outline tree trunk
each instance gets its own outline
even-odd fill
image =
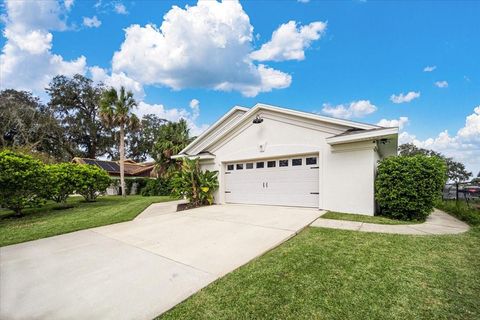
[[[125,143],[124,139],[125,139],[124,135],[125,135],[124,129],[124,125],[122,123],[120,126],[120,144],[119,148],[120,156],[120,177],[121,189],[122,197],[126,197],[125,188],[124,173]]]

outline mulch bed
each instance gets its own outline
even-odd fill
[[[177,205],[177,212],[187,210],[196,208],[206,206],[204,205],[194,205],[190,203],[185,203],[187,204],[181,204]]]

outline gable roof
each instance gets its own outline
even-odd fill
[[[283,108],[276,106],[261,103],[257,103],[254,107],[250,109],[243,107],[236,106],[216,122],[207,130],[199,136],[180,152],[176,157],[177,158],[186,155],[196,155],[197,151],[192,154],[190,153],[196,146],[203,142],[206,145],[211,145],[221,139],[234,127],[240,125],[249,118],[249,116],[261,110],[271,111],[297,117],[346,127],[361,130],[365,130],[381,128],[380,126],[347,120],[334,118],[306,112]],[[228,127],[224,127],[222,132],[217,135],[213,135],[214,131],[227,121],[231,117],[237,112],[241,112],[242,116],[235,121],[230,122]]]

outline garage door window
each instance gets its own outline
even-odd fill
[[[317,157],[307,157],[306,160],[306,165],[316,165],[317,163]]]
[[[264,168],[264,162],[258,162],[257,161],[256,166],[257,169]]]
[[[276,161],[268,161],[267,163],[267,167],[272,168],[272,167],[276,167]]]
[[[236,164],[236,169],[239,170],[243,170],[243,164]]]
[[[253,163],[246,163],[246,169],[253,169]]]
[[[288,165],[288,160],[279,160],[279,167],[287,167]]]
[[[234,170],[234,165],[233,164],[229,164],[228,166],[227,164],[227,170],[230,171]]]
[[[301,158],[299,159],[292,159],[292,166],[301,166],[302,164],[302,160]]]

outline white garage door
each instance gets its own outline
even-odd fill
[[[274,159],[228,163],[226,165],[225,178],[225,199],[227,203],[261,204],[272,205],[298,206],[303,207],[318,207],[319,203],[319,176],[318,157],[313,155],[311,156],[303,156],[289,157]]]

